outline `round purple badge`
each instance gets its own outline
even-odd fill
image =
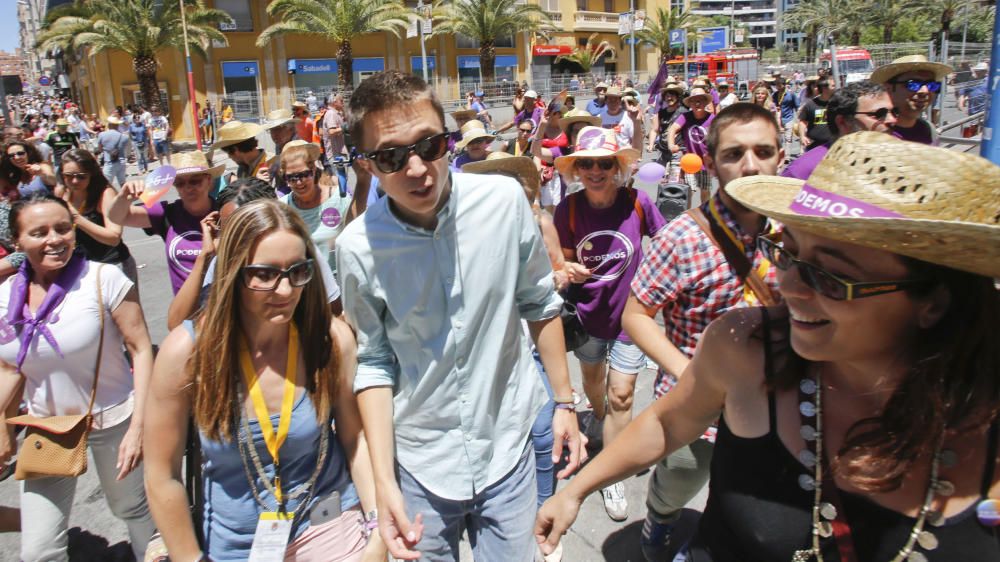
[[[1000,525],[1000,500],[994,499],[985,499],[978,503],[976,508],[978,521],[985,526],[994,527]]]
[[[341,222],[342,217],[338,209],[334,208],[327,208],[321,212],[321,222],[326,226],[332,228],[337,227]]]

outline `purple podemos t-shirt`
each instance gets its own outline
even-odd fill
[[[693,112],[688,111],[682,114],[676,119],[674,123],[680,126],[679,133],[683,140],[683,144],[686,153],[693,153],[704,159],[708,152],[706,141],[709,129],[715,115],[710,113],[704,119],[700,120],[694,117]],[[706,170],[703,163],[703,170]]]
[[[576,286],[577,311],[582,324],[590,335],[603,339],[629,341],[621,326],[621,318],[630,290],[631,282],[642,259],[642,236],[652,236],[666,224],[659,210],[642,190],[620,188],[614,204],[604,209],[592,208],[583,191],[577,192],[560,201],[555,211],[554,222],[562,248],[576,251],[576,261],[591,270],[593,276],[582,285]],[[643,210],[645,224],[641,224],[635,208],[636,200]],[[571,229],[570,220],[570,204],[575,199],[575,219]]]
[[[829,150],[831,144],[823,144],[805,152],[791,163],[780,175],[783,177],[803,180],[807,180],[813,171],[825,156]]]
[[[185,210],[179,199],[168,203],[159,202],[147,210],[151,227],[143,230],[149,235],[157,235],[165,240],[167,263],[173,292],[177,293],[190,273],[197,258],[201,254],[202,240],[202,232],[200,222],[203,217],[194,217]]]
[[[938,143],[934,136],[933,128],[927,121],[918,118],[914,126],[909,128],[903,128],[897,125],[893,127],[891,134],[895,137],[903,140],[921,143],[928,145],[937,145]]]

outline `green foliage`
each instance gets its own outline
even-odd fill
[[[594,33],[588,39],[585,45],[574,48],[572,53],[567,55],[560,55],[556,57],[555,62],[565,61],[574,63],[580,67],[584,73],[589,73],[594,65],[596,65],[605,54],[614,53],[612,46],[606,41],[594,42],[598,34]]]
[[[658,6],[656,13],[653,17],[647,17],[644,29],[636,32],[637,39],[650,43],[659,50],[661,60],[672,58],[683,53],[683,47],[674,47],[670,45],[669,33],[672,29],[686,29],[690,52],[694,52],[698,40],[697,27],[709,27],[714,24],[711,19],[695,15],[689,11],[668,10]]]
[[[542,33],[556,29],[547,13],[538,4],[520,3],[516,0],[454,0],[439,7],[440,21],[435,24],[432,35],[450,35],[461,34],[478,41],[480,45],[480,67],[484,82],[491,82],[494,76],[495,50],[495,41],[497,37],[509,37],[521,33]]]
[[[155,57],[156,53],[164,49],[184,49],[183,30],[178,2],[166,1],[158,11],[154,9],[155,0],[77,0],[73,3],[51,11],[38,41],[38,47],[47,50],[59,48],[68,52],[85,49],[94,54],[107,50],[123,51],[132,57]],[[218,30],[218,24],[231,21],[231,17],[224,11],[208,8],[203,0],[182,0],[186,10],[188,45],[190,50],[203,57],[211,41],[227,42],[225,35]]]

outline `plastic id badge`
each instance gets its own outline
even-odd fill
[[[283,562],[292,526],[292,515],[287,513],[271,512],[265,512],[260,515],[249,555],[249,562]]]

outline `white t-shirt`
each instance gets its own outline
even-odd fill
[[[634,124],[630,116],[627,112],[623,111],[623,115],[617,124],[609,127],[615,131],[618,144],[620,149],[628,148],[632,148],[632,144],[631,144],[634,132]]]
[[[104,303],[104,341],[97,392],[93,410],[95,414],[124,402],[130,398],[134,390],[133,375],[122,350],[124,339],[110,315],[121,303],[133,285],[119,268],[88,261],[82,277],[67,293],[63,301],[50,315],[47,326],[58,343],[62,356],[55,351],[44,337],[36,332],[22,367],[26,380],[24,394],[30,414],[38,416],[70,415],[86,413],[93,384],[99,337],[99,319],[97,307],[96,269],[101,265],[101,281]],[[16,330],[6,322],[7,310],[13,277],[0,284],[0,360],[14,366],[20,345]]]

